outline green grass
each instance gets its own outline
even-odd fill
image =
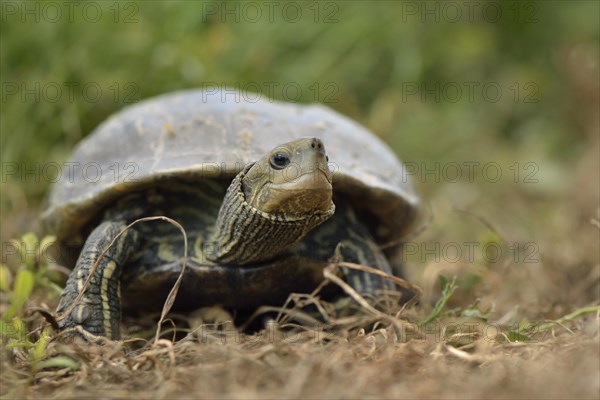
[[[102,12],[98,21],[90,22],[78,11],[71,20],[54,23],[42,17],[37,24],[31,16],[22,22],[20,14],[5,15],[6,23],[2,23],[1,78],[3,89],[1,131],[1,156],[4,163],[17,163],[20,171],[50,162],[65,162],[73,146],[109,115],[130,103],[164,92],[216,84],[257,90],[278,99],[299,102],[323,101],[372,128],[408,161],[489,161],[484,155],[487,149],[498,149],[493,161],[504,162],[502,152],[517,147],[520,151],[510,156],[512,162],[529,157],[559,166],[579,156],[586,145],[572,131],[580,129],[567,112],[577,99],[569,89],[561,59],[573,42],[598,43],[598,27],[593,21],[599,10],[596,2],[534,2],[517,17],[512,3],[502,4],[504,18],[490,24],[477,12],[474,21],[423,23],[419,15],[411,18],[401,3],[345,2],[330,10],[323,5],[316,23],[310,3],[303,4],[303,17],[296,23],[289,23],[278,13],[272,23],[265,18],[256,23],[221,23],[220,14],[210,14],[203,3],[181,2],[129,3],[127,10],[123,4],[116,22],[113,4],[99,2]],[[36,203],[47,189],[48,180],[16,175],[4,181]],[[485,85],[500,87],[503,93],[497,100],[483,93]],[[5,194],[1,195],[5,213],[19,206]],[[414,88],[443,93],[437,102],[434,95],[411,94]],[[480,156],[466,150],[466,143],[476,143]],[[460,87],[462,95],[454,102],[451,87]],[[290,85],[301,88],[301,93],[283,91]],[[133,11],[135,22],[126,23],[122,20]],[[525,16],[533,11],[536,20],[527,22]],[[336,21],[324,21],[333,9]],[[469,96],[468,81],[473,83],[473,98]],[[97,97],[93,87],[101,88]]]

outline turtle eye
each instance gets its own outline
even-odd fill
[[[279,170],[284,168],[290,163],[290,159],[289,158],[285,153],[279,152],[274,154],[271,158],[270,162],[272,167],[275,169]]]

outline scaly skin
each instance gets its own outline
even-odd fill
[[[120,339],[121,297],[120,279],[122,268],[136,249],[138,235],[134,229],[127,230],[110,249],[109,244],[127,225],[122,221],[104,221],[89,236],[78,259],[75,269],[71,272],[57,308],[59,327],[63,330],[68,330],[81,326],[84,331],[96,336],[103,336],[116,340]],[[84,285],[97,261],[97,265],[89,283]],[[77,298],[85,285],[85,291],[79,301],[75,304]],[[99,258],[105,249],[108,249],[102,258]]]

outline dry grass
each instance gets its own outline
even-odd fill
[[[492,266],[484,263],[411,262],[413,280],[423,287],[424,294],[420,303],[379,312],[370,308],[356,293],[348,292],[359,311],[350,317],[336,317],[325,303],[320,303],[326,324],[316,325],[312,316],[290,318],[290,310],[254,335],[241,334],[226,322],[228,315],[224,310],[210,309],[186,315],[171,313],[162,326],[161,338],[153,339],[160,314],[125,319],[128,340],[91,346],[80,341],[68,341],[47,331],[50,342],[39,340],[41,326],[47,325],[41,314],[32,312],[26,319],[31,347],[18,347],[5,338],[1,350],[0,397],[5,398],[157,398],[545,398],[600,398],[600,316],[598,294],[600,279],[597,254],[598,227],[596,218],[573,210],[574,205],[556,205],[570,216],[561,227],[560,237],[567,238],[560,246],[548,246],[560,235],[548,229],[536,233],[541,250],[541,262],[530,265],[502,261]],[[425,242],[461,231],[448,212],[437,213],[436,220],[423,236]],[[28,302],[28,306],[53,311],[57,300],[48,290],[37,290]],[[456,289],[447,283],[446,297],[438,291],[439,275],[456,276]],[[476,222],[470,228],[470,234],[501,229]],[[497,240],[510,242],[520,232],[507,230]],[[296,298],[297,302],[318,301],[318,294]],[[11,300],[5,296],[0,299],[3,314]],[[432,307],[432,299],[437,299],[442,308]],[[173,340],[175,324],[178,330],[178,340]],[[335,277],[329,270],[325,276]]]
[[[409,309],[402,325],[406,330],[398,330],[398,324],[380,323],[372,330],[344,328],[356,323],[357,316],[328,329],[289,329],[272,324],[255,336],[237,334],[230,330],[221,331],[197,329],[176,343],[163,339],[134,350],[131,343],[109,342],[102,346],[90,346],[82,342],[61,343],[58,339],[49,345],[45,357],[63,356],[76,361],[77,369],[55,368],[32,371],[27,356],[17,349],[3,349],[2,372],[2,395],[11,398],[191,398],[470,398],[597,398],[599,389],[598,338],[599,315],[594,315],[567,327],[558,326],[526,343],[504,341],[502,335],[484,336],[477,328],[468,334],[448,334],[442,330],[422,336],[414,324],[407,322],[414,314]],[[449,321],[440,321],[442,327]]]
[[[161,338],[154,340],[159,313],[124,320],[128,340],[91,346],[80,341],[68,341],[48,332],[49,343],[39,339],[41,330],[34,328],[47,325],[40,313],[25,314],[31,346],[22,348],[5,338],[1,345],[0,397],[5,398],[159,398],[545,398],[600,398],[600,334],[598,240],[597,216],[576,205],[582,200],[576,197],[569,203],[552,203],[555,211],[569,216],[562,219],[559,232],[547,228],[547,223],[530,212],[528,226],[540,247],[540,261],[529,265],[512,260],[491,264],[482,262],[410,262],[412,280],[425,289],[420,303],[383,311],[372,310],[356,293],[348,292],[359,311],[350,317],[338,317],[321,301],[325,324],[315,325],[312,315],[289,317],[294,307],[254,335],[241,334],[226,322],[229,316],[224,310],[210,309],[186,315],[171,313],[162,326]],[[447,237],[458,238],[465,226],[456,223],[452,210],[438,213],[421,240],[430,242]],[[497,219],[492,222],[470,218],[465,231],[471,235],[493,234],[493,240],[509,242],[523,233],[517,229],[509,229]],[[37,290],[26,305],[52,311],[58,299],[47,290]],[[447,282],[445,295],[438,290],[439,275],[455,276],[456,289]],[[0,312],[5,313],[11,297],[0,297]],[[296,302],[318,301],[318,294],[296,298]],[[590,192],[578,192],[581,197],[595,195]],[[328,270],[326,275],[330,280],[336,276]],[[179,340],[173,340],[175,324]],[[436,298],[441,309],[431,305]],[[512,193],[515,204],[522,200]]]
[[[326,324],[311,325],[312,316],[302,316],[298,308],[291,308],[254,335],[241,334],[228,322],[228,313],[217,308],[186,315],[172,314],[182,338],[176,342],[169,338],[175,333],[168,321],[163,325],[162,337],[154,341],[153,334],[159,315],[125,320],[131,331],[128,340],[91,346],[80,340],[66,340],[53,334],[42,356],[43,360],[69,360],[44,366],[32,358],[31,349],[2,347],[0,394],[5,398],[315,398],[597,398],[600,387],[599,347],[600,308],[591,306],[560,320],[531,327],[514,328],[510,313],[490,323],[485,322],[486,317],[460,316],[462,310],[447,310],[451,289],[437,303],[446,308],[445,312],[427,311],[428,307],[412,305],[386,310],[385,314],[363,305],[353,316],[336,318],[326,303],[318,301],[318,294],[297,298],[297,302],[319,302]],[[29,319],[29,327],[43,325],[43,318],[38,315]],[[508,337],[516,331],[523,336],[524,343]],[[355,293],[350,293],[359,305],[365,301]],[[30,336],[34,343],[40,334],[39,329]],[[43,305],[43,297],[30,300]],[[307,321],[302,325],[295,324],[296,320]]]

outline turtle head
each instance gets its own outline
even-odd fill
[[[328,158],[322,141],[317,138],[302,138],[276,147],[253,165],[247,172],[241,183],[246,200],[251,206],[267,213],[279,213],[299,215],[330,210],[332,206],[332,175],[328,165]]]
[[[218,215],[214,232],[208,240],[211,245],[210,251],[205,254],[209,260],[225,265],[243,265],[257,263],[271,259],[284,252],[300,240],[310,231],[331,217],[335,211],[335,206],[332,201],[332,175],[328,167],[328,160],[323,143],[318,138],[304,138],[278,146],[252,165],[240,172],[231,182]]]

